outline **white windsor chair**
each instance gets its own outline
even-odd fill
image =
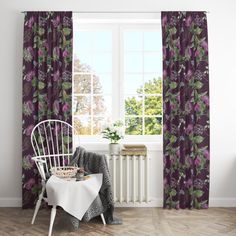
[[[33,129],[31,135],[31,142],[35,155],[31,160],[34,160],[42,180],[42,190],[37,201],[31,224],[34,224],[35,219],[41,205],[42,200],[45,200],[47,203],[47,199],[44,195],[46,187],[46,181],[51,175],[50,171],[52,167],[64,167],[68,165],[73,154],[73,146],[72,148],[73,140],[73,136],[74,130],[72,126],[66,122],[54,119],[50,119],[39,122]],[[49,236],[51,235],[54,221],[56,213],[56,206],[53,206],[51,212],[49,231]],[[103,214],[101,214],[102,221],[105,226],[106,223]]]

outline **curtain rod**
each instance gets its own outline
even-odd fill
[[[71,11],[74,13],[109,13],[114,14],[119,13],[117,14],[135,13],[133,14],[138,13],[144,14],[155,13],[160,13],[163,11]],[[211,13],[208,11],[202,11],[206,13]],[[28,11],[23,11],[20,13],[25,13]],[[39,11],[30,11],[33,12],[41,12]],[[164,10],[163,12],[165,12]]]

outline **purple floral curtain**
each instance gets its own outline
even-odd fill
[[[23,208],[33,207],[38,195],[40,188],[40,184],[38,180],[38,172],[31,158],[34,155],[30,139],[31,131],[36,124],[41,121],[49,118],[63,120],[69,123],[72,123],[72,113],[71,109],[72,99],[72,31],[72,12],[28,12],[25,14],[24,27],[23,62],[23,123],[22,128],[23,134],[22,138],[23,170]]]
[[[195,208],[199,209],[208,207],[209,191],[209,89],[208,66],[208,49],[207,26],[206,12],[162,12],[163,56],[163,117],[164,161],[164,208]]]

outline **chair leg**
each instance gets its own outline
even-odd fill
[[[99,215],[101,216],[102,221],[105,226],[106,224],[106,222],[103,214]]]
[[[52,234],[52,230],[55,218],[56,214],[56,206],[54,205],[51,210],[50,223],[48,235],[49,236],[53,235]]]
[[[42,187],[42,192],[41,192],[37,201],[33,217],[31,223],[32,224],[34,224],[34,222],[38,212],[41,205],[41,204],[45,190],[45,186]]]

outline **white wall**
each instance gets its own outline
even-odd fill
[[[21,192],[21,88],[22,42],[23,16],[20,12],[26,10],[71,10],[122,11],[185,10],[205,10],[210,11],[208,19],[210,57],[210,100],[211,110],[210,114],[211,124],[211,177],[210,200],[212,206],[236,206],[236,118],[236,107],[235,103],[236,99],[236,80],[235,75],[236,61],[235,57],[236,53],[236,5],[235,0],[216,0],[212,1],[198,0],[114,0],[72,0],[68,1],[64,0],[10,0],[1,0],[0,7],[1,11],[0,18],[0,78],[1,82],[0,89],[0,108],[1,112],[0,119],[0,206],[13,206],[20,205]],[[156,159],[152,167],[157,176],[152,183],[153,187],[153,196],[162,199],[162,159],[161,152],[152,155]]]

